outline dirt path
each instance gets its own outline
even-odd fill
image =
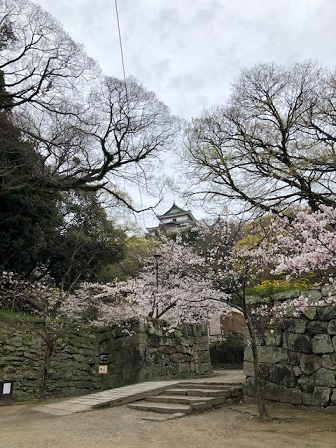
[[[336,448],[336,415],[276,407],[270,409],[274,421],[263,423],[254,417],[255,407],[251,405],[238,405],[234,409],[222,408],[184,418],[161,422],[154,422],[141,419],[148,414],[143,412],[130,410],[124,406],[116,408],[94,411],[62,417],[57,417],[34,412],[29,406],[17,405],[6,407],[0,407],[0,446],[10,448],[144,448],[266,448]]]

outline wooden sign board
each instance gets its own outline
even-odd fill
[[[107,374],[108,372],[108,365],[99,365],[98,372],[100,374]]]

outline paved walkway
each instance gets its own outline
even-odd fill
[[[159,394],[169,387],[183,382],[202,383],[210,383],[239,384],[244,382],[245,377],[242,371],[238,370],[228,370],[224,371],[215,371],[213,376],[205,378],[206,377],[195,379],[179,380],[156,381],[139,383],[94,393],[87,395],[68,399],[32,408],[36,411],[59,416],[68,415],[91,410],[95,408],[112,407],[125,404],[142,399],[149,395]]]

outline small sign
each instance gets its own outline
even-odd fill
[[[3,395],[6,395],[11,393],[11,383],[4,383],[3,386]]]
[[[107,364],[107,356],[106,354],[103,354],[99,355],[99,364],[105,364],[103,365]]]
[[[101,374],[107,374],[108,372],[108,365],[99,365],[98,373]]]

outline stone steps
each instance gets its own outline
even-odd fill
[[[203,411],[215,406],[237,403],[243,398],[243,392],[242,385],[238,384],[233,385],[223,384],[215,384],[200,383],[194,384],[182,383],[168,388],[159,394],[147,396],[144,400],[129,404],[128,405],[129,408],[163,414],[167,414],[180,417],[191,413],[195,411]]]
[[[143,400],[143,401],[130,404],[126,406],[132,409],[142,410],[167,414],[183,413],[184,415],[188,414],[192,412],[192,408],[190,405],[186,405],[169,403],[156,403],[148,402],[147,400]]]
[[[206,389],[217,390],[215,389],[224,390],[228,390],[237,385],[237,383],[219,383],[221,382],[214,383],[210,382],[208,383],[204,382],[200,383],[190,383],[184,382],[186,383],[179,383],[174,386],[174,388],[179,388],[198,389],[201,387],[202,389]]]
[[[187,405],[196,403],[213,401],[211,397],[191,396],[172,395],[162,394],[163,395],[152,396],[146,397],[146,401],[150,402],[161,403],[187,404]]]
[[[163,392],[163,394],[182,395],[194,396],[209,397],[219,397],[228,392],[228,389],[223,390],[219,389],[213,389],[193,388],[189,389],[185,387],[183,388],[169,389]]]

